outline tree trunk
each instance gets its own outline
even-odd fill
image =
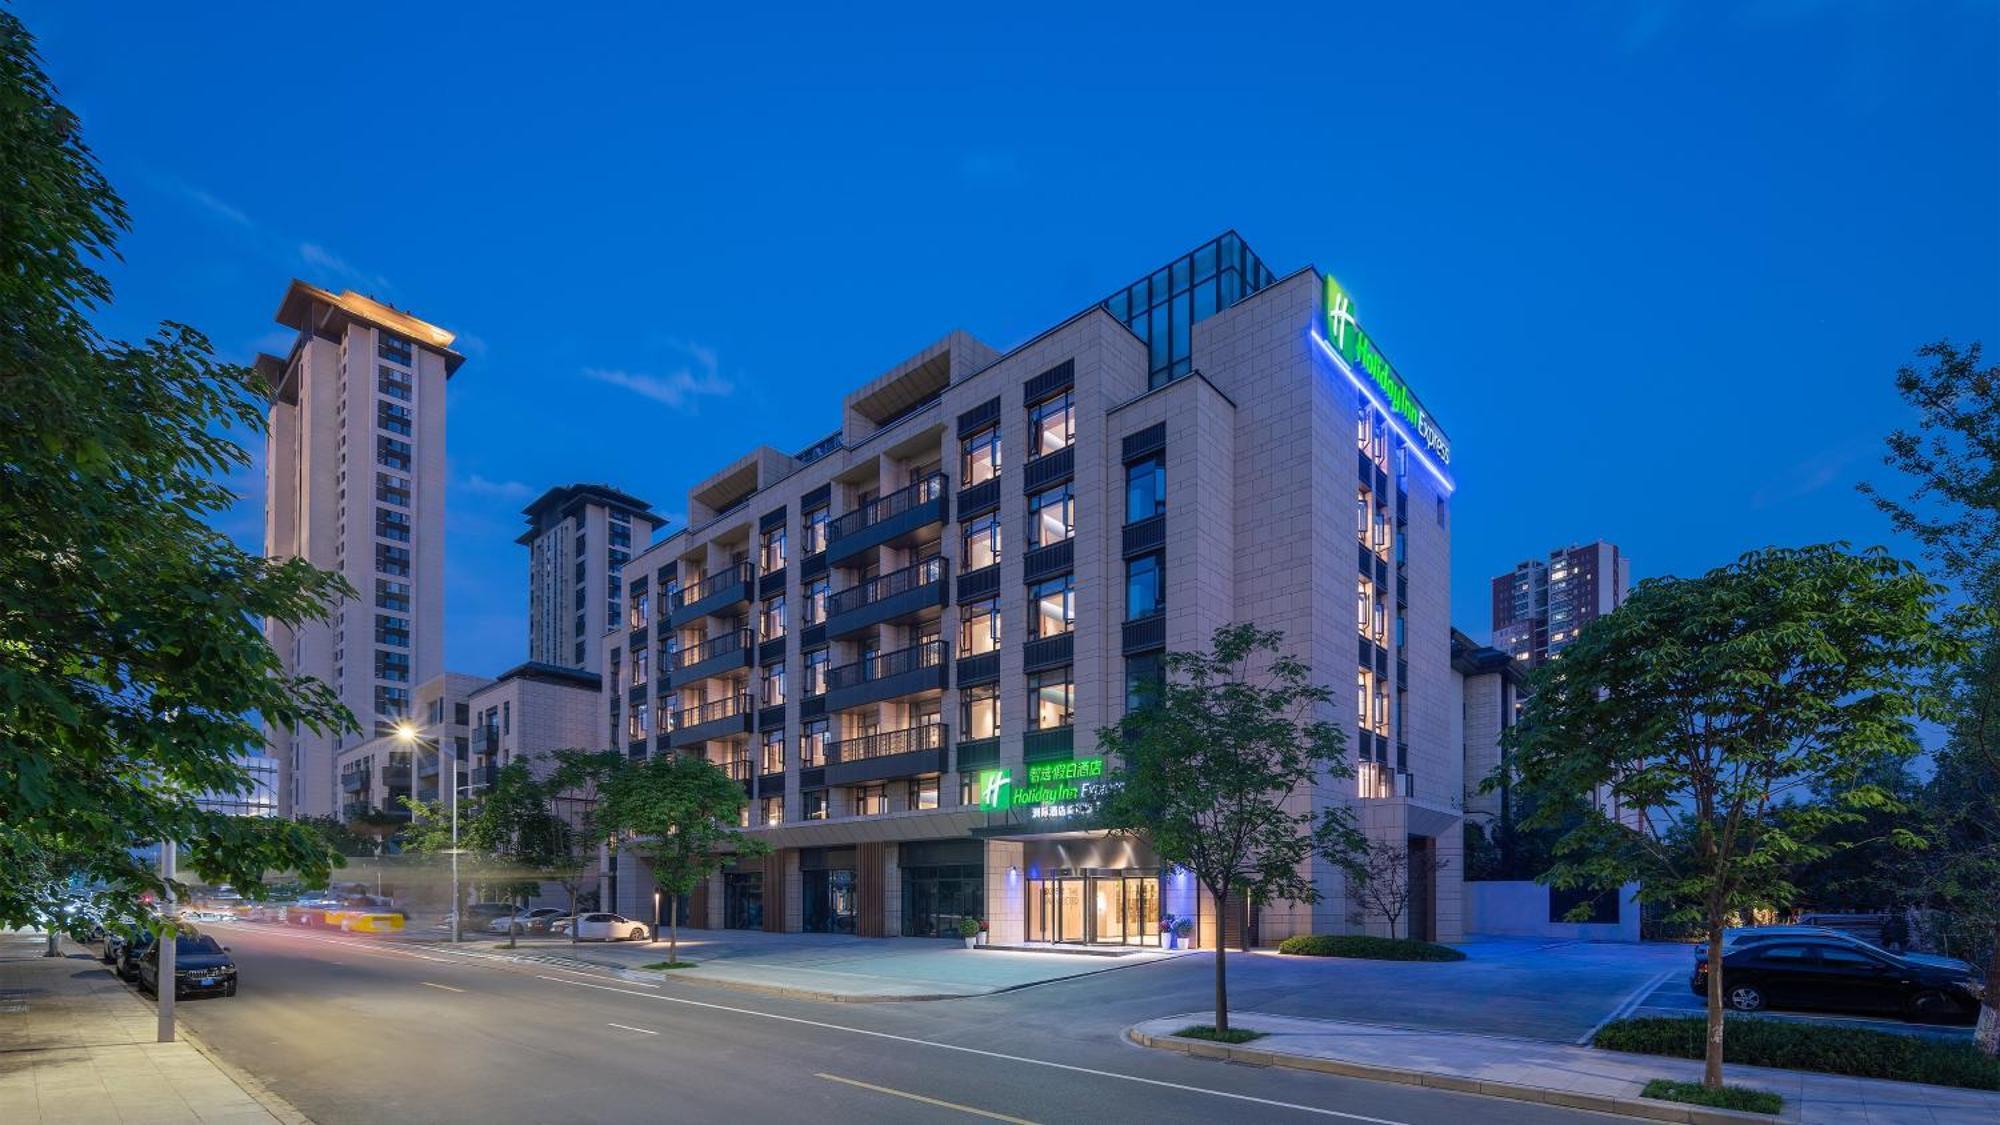
[[[573,884],[570,888],[569,900],[571,908],[569,929],[570,943],[574,948],[576,944],[578,887]]]
[[[507,948],[511,950],[517,948],[517,942],[516,937],[519,923],[518,917],[521,906],[521,899],[518,895],[514,901],[515,911],[510,915],[508,929],[508,941]]]
[[[46,957],[58,957],[63,956],[59,946],[60,932],[52,926],[47,933],[47,945],[44,955]]]
[[[1703,1084],[1708,1089],[1720,1089],[1723,1084],[1724,1011],[1723,1006],[1722,953],[1723,932],[1720,924],[1711,923],[1708,936],[1707,1030]]]
[[[676,896],[669,908],[669,921],[670,943],[669,957],[667,962],[670,966],[678,962],[677,950],[678,928],[678,897]]]
[[[1982,1052],[1989,1056],[2000,1056],[2000,923],[1996,923],[1994,930],[1995,945],[1989,961],[1986,979],[1985,992],[1979,1013],[1975,1035],[1975,1043]]]
[[[1226,886],[1219,892],[1214,892],[1217,906],[1217,929],[1215,955],[1215,1008],[1214,1027],[1219,1035],[1229,1031],[1226,976],[1226,944],[1227,890]]]

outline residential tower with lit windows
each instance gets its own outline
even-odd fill
[[[632,557],[625,569],[626,619],[604,638],[603,730],[631,755],[703,756],[745,787],[748,828],[772,846],[769,855],[734,862],[691,895],[686,914],[696,925],[888,935],[955,935],[961,919],[979,919],[994,943],[1160,944],[1165,919],[1190,918],[1202,944],[1383,927],[1354,917],[1338,867],[1314,864],[1319,904],[1274,902],[1221,917],[1141,843],[1096,831],[1074,805],[1118,770],[1098,754],[1094,733],[1144,701],[1169,651],[1200,649],[1227,622],[1268,625],[1337,692],[1329,715],[1346,729],[1349,768],[1293,795],[1297,809],[1349,806],[1372,837],[1410,846],[1419,883],[1410,923],[1418,935],[1457,938],[1463,762],[1450,657],[1450,441],[1362,329],[1347,294],[1315,268],[1277,276],[1232,232],[1200,246],[1005,352],[954,331],[849,393],[834,431],[796,453],[760,445],[687,491],[687,526]],[[613,902],[628,915],[650,917],[652,886],[641,854],[623,850]]]

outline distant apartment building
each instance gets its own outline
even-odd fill
[[[1521,688],[1526,669],[1505,650],[1477,644],[1468,634],[1452,629],[1451,663],[1460,706],[1459,729],[1464,758],[1465,816],[1490,831],[1490,823],[1506,819],[1507,793],[1504,787],[1482,792],[1483,784],[1506,759],[1502,739],[1515,723],[1522,701]]]
[[[1599,540],[1587,545],[1562,548],[1550,552],[1546,559],[1525,559],[1510,572],[1492,579],[1492,644],[1532,667],[1538,666],[1572,643],[1585,624],[1622,606],[1631,584],[1630,561],[1616,545]]]
[[[517,540],[529,550],[529,662],[599,672],[602,655],[601,637],[624,613],[622,571],[635,549],[644,550],[661,521],[645,502],[606,485],[579,483],[550,489],[523,509],[529,529]]]
[[[448,790],[443,778],[453,769],[442,756],[453,755],[462,779],[486,764],[471,752],[471,697],[491,682],[479,676],[446,672],[427,680],[415,688],[412,708],[404,727],[412,737],[404,737],[399,728],[346,746],[335,757],[341,803],[336,813],[343,821],[371,811],[406,817],[405,796],[435,802]]]
[[[529,763],[538,777],[547,775],[549,756],[562,749],[603,750],[600,696],[603,682],[598,674],[555,664],[528,662],[509,670],[471,694],[472,749],[480,770],[475,770],[474,781],[491,783],[490,772],[518,760]]]
[[[265,817],[279,815],[280,770],[278,759],[267,755],[254,753],[235,756],[234,762],[249,778],[249,787],[241,792],[208,792],[196,798],[196,805],[205,810],[241,816]]]
[[[838,429],[799,453],[759,445],[688,491],[688,526],[635,555],[625,569],[626,621],[605,637],[600,732],[631,755],[693,754],[729,773],[750,798],[746,823],[773,851],[734,863],[689,897],[695,925],[910,936],[951,935],[964,917],[985,921],[994,942],[1157,945],[1163,915],[1198,919],[1199,940],[1274,942],[1294,933],[1353,930],[1341,870],[1315,860],[1308,874],[1325,897],[1317,906],[1279,901],[1221,916],[1142,843],[1093,830],[1073,803],[1110,773],[1092,735],[1142,701],[1162,676],[1165,652],[1205,648],[1218,625],[1247,621],[1284,630],[1286,649],[1339,689],[1329,715],[1346,729],[1354,777],[1326,777],[1293,799],[1298,812],[1349,806],[1372,837],[1411,847],[1418,880],[1409,933],[1457,938],[1464,758],[1450,644],[1450,441],[1364,331],[1341,287],[1311,267],[1276,278],[1234,232],[1173,260],[1005,353],[955,331],[846,395]],[[613,904],[634,917],[650,917],[652,888],[642,857],[623,849]]]
[[[329,685],[360,723],[359,735],[267,727],[268,745],[280,768],[279,803],[285,813],[329,815],[340,807],[335,760],[345,748],[384,732],[411,713],[411,688],[442,671],[446,381],[462,362],[451,333],[352,291],[337,294],[294,280],[275,319],[298,334],[285,357],[261,354],[254,361],[271,394],[266,455],[265,553],[272,558],[300,558],[345,577],[358,596],[295,629],[267,619],[264,631],[288,675],[309,675]]]

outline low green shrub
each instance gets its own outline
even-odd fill
[[[1726,1086],[1714,1091],[1700,1084],[1662,1079],[1653,1079],[1642,1090],[1643,1097],[1737,1111],[1770,1114],[1779,1114],[1784,1106],[1782,1097],[1774,1093],[1742,1087]]]
[[[1723,1046],[1725,1062],[2000,1091],[2000,1061],[1982,1055],[1970,1041],[1952,1041],[1871,1030],[1750,1017],[1729,1018]],[[1695,1059],[1703,1058],[1707,1029],[1702,1018],[1652,1017],[1614,1021],[1598,1031],[1592,1045],[1609,1050]]]
[[[1220,1033],[1212,1025],[1193,1025],[1175,1032],[1174,1036],[1231,1044],[1242,1044],[1262,1037],[1267,1033],[1246,1029],[1232,1029]]]
[[[639,967],[645,970],[669,970],[695,967],[696,963],[688,961],[660,961],[645,964]]]
[[[1293,955],[1405,961],[1443,962],[1464,960],[1466,955],[1453,947],[1412,939],[1388,938],[1363,935],[1300,935],[1283,940],[1279,946],[1280,953]]]

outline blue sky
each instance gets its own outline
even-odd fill
[[[1514,5],[1145,5],[1095,15],[1065,7],[923,5],[901,12],[765,5],[683,15],[654,4],[164,4],[31,0],[15,4],[134,217],[104,327],[130,337],[165,317],[196,324],[235,360],[285,343],[271,316],[290,277],[367,291],[458,332],[469,360],[451,386],[447,665],[490,675],[525,655],[525,559],[515,542],[523,502],[555,482],[607,480],[678,514],[687,485],[757,442],[801,448],[835,427],[841,394],[955,326],[1008,348],[1214,233],[1235,226],[1279,274],[1311,262],[1340,276],[1369,329],[1452,435],[1457,476],[1454,617],[1483,637],[1490,575],[1554,546],[1601,537],[1622,543],[1642,575],[1698,572],[1765,543],[1887,542],[1887,527],[1852,487],[1879,468],[1882,434],[1907,418],[1890,377],[1915,346],[1941,336],[2000,344],[2000,19],[1992,2],[1581,2]],[[250,495],[226,527],[255,546],[260,498]]]

